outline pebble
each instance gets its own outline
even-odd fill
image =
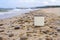
[[[3,24],[0,24],[0,26],[3,26]]]
[[[57,28],[57,31],[60,32],[60,28]]]
[[[4,30],[0,30],[0,32],[4,32]]]
[[[54,40],[51,38],[46,38],[46,40]]]
[[[25,37],[21,37],[20,40],[27,40],[27,38]]]
[[[17,30],[21,28],[20,27],[16,27],[13,29]]]
[[[2,36],[1,38],[0,36],[0,40],[3,40]]]
[[[13,34],[9,34],[9,37],[13,37],[15,35]]]

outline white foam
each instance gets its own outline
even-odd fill
[[[7,12],[0,12],[0,19],[3,18],[8,18],[14,16],[20,15],[26,13],[27,13],[34,10],[35,9],[13,9],[15,10],[11,10]]]

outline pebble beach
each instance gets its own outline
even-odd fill
[[[0,19],[0,40],[60,40],[60,16],[57,15],[53,13],[49,13],[42,10],[34,10],[36,11],[31,11],[28,13],[27,13],[20,15],[10,18],[4,19]],[[45,17],[45,23],[44,21],[45,25],[43,27],[41,26],[34,26],[34,16],[38,15],[36,16],[41,16]]]

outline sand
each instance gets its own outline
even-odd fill
[[[60,16],[57,15],[53,13],[48,13],[42,10],[35,10],[37,11],[33,11],[29,13],[26,13],[23,15],[18,16],[11,18],[0,20],[0,40],[60,40]],[[41,26],[34,26],[34,16],[37,16],[35,15],[40,16],[44,16],[45,18],[45,23],[44,21],[45,25],[43,27]]]

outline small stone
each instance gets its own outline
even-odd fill
[[[0,30],[0,32],[4,32],[4,30]]]
[[[60,20],[58,20],[57,19],[56,24],[60,25]]]
[[[19,39],[21,40],[27,40],[27,38],[26,37],[22,37],[22,38]]]
[[[43,33],[47,34],[49,31],[50,30],[45,30],[47,31],[43,31]]]
[[[14,35],[13,34],[9,34],[9,37],[13,37]]]
[[[60,29],[57,29],[58,32],[60,32]]]
[[[0,36],[0,40],[3,40],[2,36],[1,38]]]
[[[56,33],[55,35],[57,36],[59,34]]]
[[[14,28],[15,30],[20,29],[20,27],[16,27]]]
[[[51,38],[46,38],[46,40],[54,40]]]
[[[53,35],[54,33],[55,32],[50,32],[49,35]]]
[[[54,27],[49,27],[52,28]]]
[[[46,30],[45,32],[44,30],[43,33],[47,34]]]
[[[42,40],[42,38],[39,38],[39,40]]]
[[[3,24],[0,24],[0,26],[3,26]]]
[[[29,34],[27,34],[27,37],[33,37]]]
[[[14,27],[13,25],[12,27]]]

